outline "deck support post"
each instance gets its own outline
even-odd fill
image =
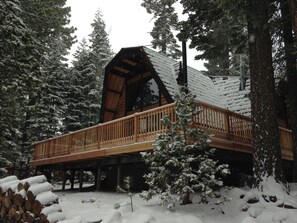
[[[71,190],[75,189],[74,188],[75,172],[75,170],[71,170],[71,180],[70,178],[71,184]]]
[[[117,164],[117,187],[120,187],[121,185],[121,181],[122,167],[121,159],[122,158],[118,157]]]
[[[38,173],[38,167],[35,168],[35,170],[34,170],[34,176],[37,176]],[[13,169],[12,175],[14,175],[14,169]],[[14,168],[14,167],[13,167]]]
[[[67,178],[67,170],[64,169],[63,172],[63,180],[62,187],[62,191],[65,191],[65,189]]]
[[[84,172],[82,168],[79,170],[79,191],[81,192],[82,191],[83,183],[83,172]]]
[[[42,171],[43,173],[46,177],[48,182],[51,183],[52,178],[51,180],[52,176],[51,178],[51,170],[49,169],[45,171]]]
[[[79,172],[79,190],[81,193],[83,184],[84,178],[84,173],[83,169],[80,169]]]
[[[96,191],[100,191],[101,187],[101,165],[100,165],[97,167],[95,181],[95,185]]]

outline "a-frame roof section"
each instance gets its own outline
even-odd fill
[[[168,91],[172,97],[178,92],[178,86],[176,78],[177,78],[179,70],[179,61],[176,61],[161,53],[156,52],[148,48],[144,47],[144,49],[148,56],[155,70],[158,74],[160,78],[165,85]],[[214,84],[210,77],[206,76],[201,72],[193,68],[188,67],[188,85],[189,91],[196,95],[196,99],[201,102],[207,103],[219,107],[223,107],[221,102],[220,97]]]
[[[168,103],[173,102],[172,96],[167,90],[165,84],[163,83],[144,49],[144,47],[140,46],[141,47],[122,48],[110,62],[106,67],[105,70],[104,82],[103,86],[102,101],[100,117],[100,122],[104,122],[106,120],[111,120],[115,117],[120,99],[120,97],[123,92],[124,87],[127,82],[131,83],[132,82],[140,80],[141,77],[144,78],[151,76],[153,76],[160,90],[166,99]]]

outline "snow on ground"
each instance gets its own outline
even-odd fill
[[[247,191],[243,189],[235,188],[224,188],[217,194],[221,197],[211,199],[208,204],[202,204],[198,195],[194,196],[193,200],[193,204],[181,206],[177,204],[174,211],[170,211],[166,207],[158,205],[160,201],[156,198],[147,202],[141,199],[137,193],[133,197],[133,202],[134,212],[132,212],[129,203],[130,199],[127,194],[112,193],[104,192],[78,192],[72,191],[60,192],[55,192],[59,197],[59,201],[63,212],[69,220],[62,223],[77,223],[98,222],[102,219],[102,223],[274,223],[297,223],[297,209],[292,209],[280,208],[275,205],[278,203],[270,202],[265,202],[264,199],[253,190]],[[297,205],[297,197],[286,196],[282,202]],[[252,204],[247,203],[247,199],[258,198],[259,202]],[[115,209],[115,204],[121,206],[119,209]]]

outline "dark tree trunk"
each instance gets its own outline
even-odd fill
[[[252,131],[253,139],[252,143],[255,150],[253,158],[253,165],[255,180],[255,187],[259,187],[262,179],[270,176],[274,177],[277,182],[285,182],[282,169],[281,160],[281,153],[275,102],[275,86],[273,69],[272,64],[272,45],[269,27],[269,0],[249,0],[248,26],[249,42],[250,64],[251,94],[251,111],[253,124]]]
[[[294,160],[293,169],[293,181],[296,182],[297,180],[297,78],[296,61],[296,57],[295,55],[296,49],[292,32],[293,27],[292,26],[292,21],[290,15],[289,0],[280,0],[281,5],[282,19],[283,35],[285,46],[285,55],[287,72],[288,92],[289,92],[288,99],[290,111],[290,127],[292,131],[293,147],[293,156]]]

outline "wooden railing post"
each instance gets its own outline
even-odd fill
[[[86,148],[86,130],[84,130],[83,143],[83,149],[85,152]]]
[[[101,135],[101,124],[99,124],[97,128],[97,142],[98,140],[97,145],[98,149],[100,149]]]
[[[225,124],[227,133],[226,137],[227,135],[227,139],[230,139],[231,138],[230,129],[230,115],[228,110],[225,114]]]
[[[69,139],[68,146],[68,154],[72,153],[71,152],[72,142],[72,133],[71,135],[70,133],[69,137],[68,141]]]
[[[134,141],[137,142],[138,140],[139,125],[138,113],[135,113],[134,116]]]

